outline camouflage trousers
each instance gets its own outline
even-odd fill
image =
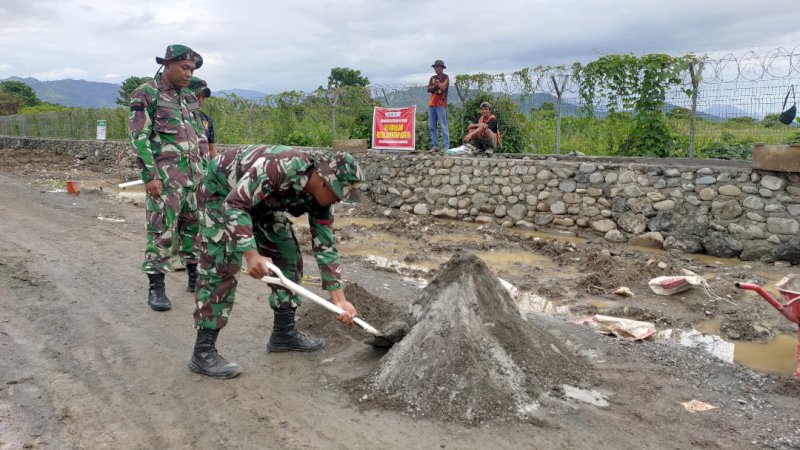
[[[224,217],[222,211],[222,199],[208,199],[201,215],[201,226],[199,244],[199,259],[194,327],[198,329],[211,330],[220,330],[226,325],[234,304],[237,280],[242,264],[242,255],[235,252],[232,244],[224,233]],[[303,264],[299,246],[292,225],[285,213],[276,212],[257,218],[253,218],[253,229],[258,252],[272,259],[286,277],[300,284],[303,273]],[[301,298],[280,286],[270,285],[271,291],[268,300],[272,309],[296,307],[301,303]]]
[[[146,239],[145,258],[141,268],[144,273],[164,273],[172,270],[171,258],[175,252],[184,264],[197,262],[195,250],[195,244],[199,227],[195,192],[194,188],[166,188],[160,196],[156,197],[146,194]]]

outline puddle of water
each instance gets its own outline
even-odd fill
[[[369,228],[375,226],[375,225],[386,224],[390,222],[390,220],[382,218],[349,217],[345,216],[337,216],[335,220],[335,225],[337,228],[341,228],[349,226],[361,226]]]
[[[426,241],[435,243],[438,242],[472,242],[479,243],[484,241],[485,239],[483,236],[474,234],[465,234],[461,233],[457,234],[452,234],[447,234],[428,236],[423,237]]]
[[[381,231],[372,231],[362,237],[358,236],[345,242],[340,243],[339,247],[343,254],[364,257],[381,257],[393,260],[403,261],[407,255],[420,253],[425,256],[414,260],[413,266],[430,270],[436,269],[450,258],[451,254],[425,252],[430,242],[443,241],[462,242],[467,241],[480,242],[483,238],[479,235],[454,234],[444,235],[417,240],[412,240]],[[485,251],[475,253],[494,271],[504,271],[519,277],[529,274],[533,267],[550,268],[556,268],[557,264],[548,257],[536,253],[524,251]]]
[[[720,265],[730,267],[740,267],[746,264],[746,262],[736,259],[727,258],[723,258],[705,254],[687,254],[686,256],[692,259],[700,261],[710,265]]]
[[[720,335],[720,328],[722,323],[722,319],[714,319],[702,323],[696,327],[696,330],[702,333],[707,334]]]
[[[747,263],[737,259],[723,258],[705,254],[683,254],[686,258],[702,262],[709,265],[716,266],[741,267]],[[659,248],[638,246],[628,245],[624,245],[625,248],[647,254],[650,254],[656,256],[662,256],[666,258],[669,256],[667,251]]]
[[[427,272],[426,268],[420,266],[407,264],[396,260],[391,260],[383,256],[365,255],[366,261],[373,263],[377,267],[386,269],[390,269],[396,272],[401,273],[420,270]]]
[[[797,367],[797,350],[798,340],[796,335],[781,334],[768,342],[755,342],[739,341],[732,343],[724,341],[732,347],[732,361],[759,372],[785,376],[794,374]],[[708,337],[707,341],[722,341],[720,334],[721,319],[715,319],[703,323],[696,327],[697,332],[705,333]],[[724,345],[727,359],[729,349]]]
[[[598,309],[602,309],[613,305],[613,303],[605,301],[599,300],[590,300],[586,302],[586,305],[590,307],[594,307]]]
[[[568,314],[570,309],[569,306],[563,305],[530,292],[524,292],[520,297],[517,303],[521,313],[524,315],[529,312],[540,314],[552,315],[559,314]]]
[[[400,237],[384,232],[371,232],[363,237],[358,237],[338,244],[342,253],[354,256],[366,256],[370,255],[390,257],[395,257],[399,254],[404,256],[414,252],[416,248],[420,247],[417,241],[412,240]]]
[[[734,360],[740,364],[760,372],[784,376],[793,375],[797,369],[797,365],[796,354],[798,342],[797,337],[783,334],[777,336],[770,341],[765,343],[747,342],[739,342],[735,344]]]
[[[573,235],[550,232],[545,232],[532,230],[528,230],[516,228],[512,228],[508,231],[518,235],[549,240],[556,240],[578,244],[588,242],[588,239],[578,237]]]
[[[530,267],[553,268],[558,267],[556,263],[548,257],[532,252],[506,252],[484,251],[476,253],[488,266],[496,270],[501,269],[515,275],[525,275],[531,272],[531,268],[519,267],[522,265]]]

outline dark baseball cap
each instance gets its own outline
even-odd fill
[[[164,58],[156,57],[156,62],[161,65],[169,61],[174,61],[189,60],[194,61],[196,65],[195,69],[199,69],[203,63],[203,59],[201,55],[195,52],[187,46],[177,44],[173,44],[168,46],[165,52]]]

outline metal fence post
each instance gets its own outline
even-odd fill
[[[689,63],[689,69],[692,87],[691,106],[690,116],[689,137],[689,144],[688,153],[689,158],[694,158],[695,130],[695,121],[697,110],[698,89],[699,87],[700,75],[702,71],[703,64],[701,61],[696,71],[693,63]]]
[[[559,155],[561,154],[561,145],[560,141],[561,137],[561,108],[562,96],[568,77],[567,75],[561,75],[561,84],[557,83],[555,76],[551,76],[552,83],[557,95],[556,108],[556,154]]]

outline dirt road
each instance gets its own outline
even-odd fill
[[[30,172],[14,170],[11,163],[0,174],[0,408],[0,448],[446,448],[800,448],[800,383],[790,378],[761,374],[736,364],[723,363],[704,352],[668,342],[630,342],[603,336],[562,317],[532,316],[591,366],[593,383],[582,386],[608,401],[606,406],[564,398],[550,399],[535,422],[497,421],[462,423],[415,416],[413,412],[377,407],[349,395],[349,383],[372,370],[382,355],[356,340],[331,340],[322,352],[310,355],[265,353],[265,342],[272,323],[261,283],[242,278],[232,320],[219,339],[220,353],[244,367],[241,377],[223,382],[190,373],[186,366],[195,335],[190,323],[194,299],[184,290],[185,274],[178,272],[167,275],[167,289],[174,306],[168,313],[155,313],[146,306],[146,277],[138,270],[144,242],[142,209],[92,189],[74,197],[54,190],[52,183],[37,182]],[[345,257],[345,277],[374,294],[405,307],[422,289],[398,272],[379,268],[363,257]],[[701,295],[665,310],[670,323],[699,322],[706,316]],[[548,287],[534,276],[508,276],[516,283],[541,292]],[[695,399],[717,406],[711,411],[691,413],[680,404]],[[361,224],[342,227],[343,237],[353,240],[368,233]],[[655,311],[664,299],[639,298],[644,311]],[[561,272],[573,277],[582,270],[580,261],[567,262]],[[780,324],[778,313],[763,312],[761,316]],[[555,280],[559,275],[538,271],[539,279]],[[741,310],[754,301],[734,298]],[[306,257],[308,273],[314,274],[313,258]],[[484,243],[459,245],[482,250]]]

